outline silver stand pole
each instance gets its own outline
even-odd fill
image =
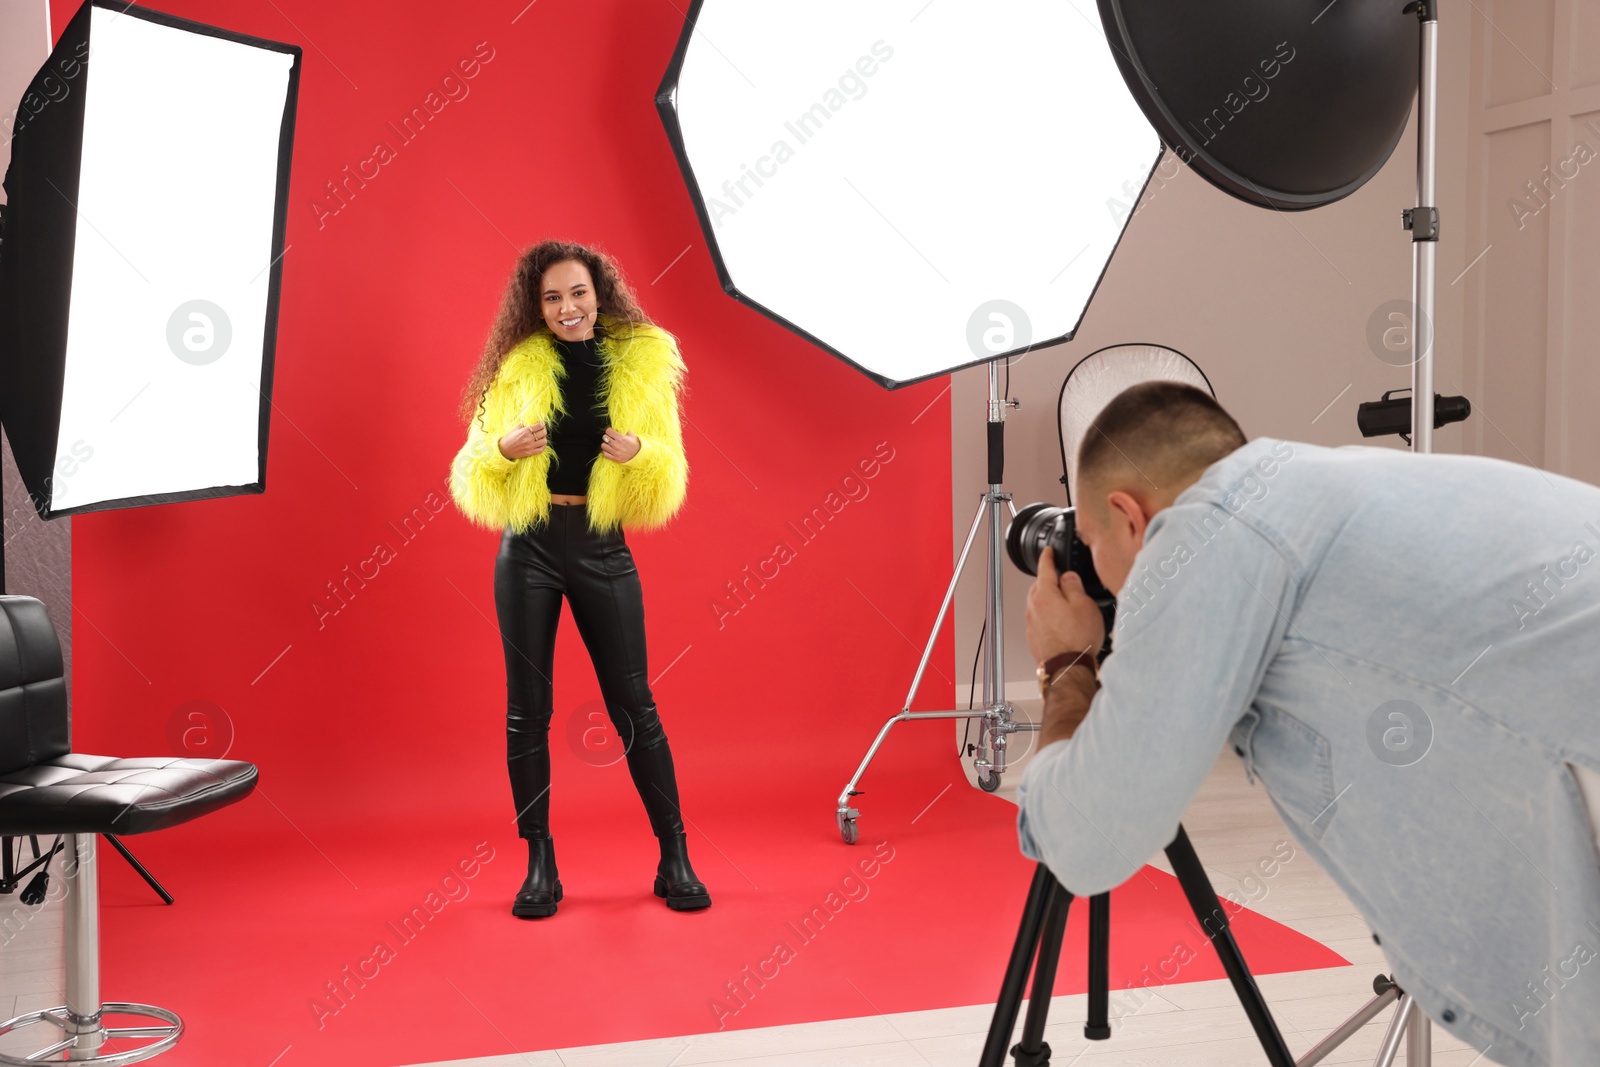
[[[1431,453],[1435,418],[1434,362],[1434,320],[1436,247],[1439,223],[1435,194],[1438,26],[1434,0],[1422,0],[1415,6],[1420,22],[1417,167],[1417,205],[1402,215],[1413,239],[1412,407],[1411,446],[1415,454]],[[1297,1067],[1311,1067],[1361,1028],[1399,994],[1395,1012],[1381,1045],[1374,1067],[1391,1067],[1404,1039],[1406,1067],[1431,1067],[1431,1022],[1410,996],[1401,992],[1382,975],[1375,984],[1376,997],[1297,1062]]]
[[[96,1055],[106,1035],[102,1020],[103,1009],[99,984],[99,896],[96,834],[63,834],[65,845],[66,911],[63,926],[66,967],[66,1018],[62,1028],[77,1039],[69,1053],[69,1059],[80,1059]]]
[[[1417,205],[1411,218],[1413,242],[1413,301],[1414,305],[1412,383],[1412,449],[1415,454],[1432,453],[1435,416],[1434,366],[1436,255],[1439,228],[1435,186],[1437,98],[1438,26],[1435,0],[1421,0],[1418,117]],[[1431,1067],[1431,1021],[1419,1008],[1411,1013],[1407,1038],[1406,1067]]]
[[[1414,453],[1431,453],[1435,416],[1434,358],[1435,264],[1439,224],[1435,195],[1435,159],[1437,100],[1437,18],[1429,0],[1425,0],[1421,24],[1420,65],[1418,118],[1417,205],[1406,217],[1413,237],[1412,419],[1411,442]]]
[[[851,845],[858,840],[857,820],[860,814],[850,801],[861,792],[856,787],[893,726],[910,720],[967,718],[980,720],[979,738],[973,760],[980,787],[989,792],[997,789],[1006,767],[1007,739],[1013,732],[1039,729],[1039,724],[1016,721],[1016,708],[1005,699],[1003,579],[1005,554],[1002,504],[1015,516],[1016,510],[1010,493],[1002,488],[1004,460],[1003,443],[1005,408],[1019,403],[1000,397],[999,360],[988,363],[989,392],[987,430],[988,487],[980,499],[976,513],[901,711],[885,721],[857,770],[837,799],[836,818],[842,839]],[[983,675],[983,707],[914,713],[909,710],[928,663],[974,539],[986,516],[988,529],[985,668]]]

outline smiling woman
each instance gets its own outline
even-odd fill
[[[549,723],[552,715],[554,647],[563,597],[567,600],[596,670],[609,716],[624,744],[629,768],[661,850],[652,891],[676,911],[709,907],[709,895],[689,864],[673,759],[648,681],[642,585],[623,527],[654,528],[669,520],[685,499],[687,478],[677,398],[685,368],[672,335],[646,321],[612,260],[579,244],[548,240],[526,251],[517,264],[489,339],[462,401],[470,435],[451,468],[451,492],[464,515],[479,525],[502,530],[494,572],[495,599],[507,679],[507,759],[519,836],[529,841],[528,873],[511,910],[519,918],[553,916],[562,897],[549,823],[550,793]]]

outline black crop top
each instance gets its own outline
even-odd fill
[[[549,428],[549,441],[555,453],[547,478],[548,489],[553,494],[586,495],[590,470],[600,453],[603,434],[609,423],[608,411],[597,401],[598,385],[603,364],[596,345],[598,334],[586,340],[570,342],[557,338],[555,342],[566,373],[560,384],[566,413],[555,417]]]

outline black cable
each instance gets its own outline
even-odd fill
[[[968,711],[972,710],[975,693],[975,685],[976,671],[978,659],[981,654],[986,633],[987,618],[986,617],[980,631],[980,636],[975,654],[971,678],[969,682],[969,700]],[[966,757],[972,719],[968,717],[964,731],[963,740],[957,754],[962,758]]]

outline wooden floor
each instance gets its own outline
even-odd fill
[[[1287,833],[1259,786],[1247,786],[1239,760],[1228,752],[1220,760],[1183,821],[1219,895],[1236,892],[1258,912],[1324,943],[1352,962],[1354,966],[1260,977],[1260,985],[1294,1054],[1298,1057],[1370,998],[1372,977],[1387,969],[1367,927],[1344,896],[1300,849],[1269,880],[1244,882],[1260,861],[1286,852]],[[425,1067],[685,1067],[702,1064],[760,1067],[974,1067],[984,1041],[993,1005],[965,1007],[517,1054],[430,1064]],[[1046,1037],[1053,1050],[1053,1066],[1168,1065],[1186,1067],[1242,1067],[1267,1063],[1229,985],[1221,980],[1159,987],[1156,995],[1137,1003],[1125,994],[1112,996],[1112,1039],[1093,1043],[1083,1039],[1084,996],[1054,998]],[[0,1018],[61,1003],[63,974],[60,905],[28,910],[33,916],[0,952]],[[1324,1061],[1331,1064],[1372,1063],[1392,1007]],[[1433,1063],[1441,1067],[1467,1067],[1492,1061],[1433,1027]],[[0,1050],[14,1055],[30,1051],[40,1040],[25,1033],[0,1040]],[[996,795],[997,803],[1011,798],[1026,758],[1016,760]],[[1019,756],[1032,735],[1016,736]],[[0,898],[8,913],[15,898]],[[1151,863],[1168,870],[1163,856]]]

